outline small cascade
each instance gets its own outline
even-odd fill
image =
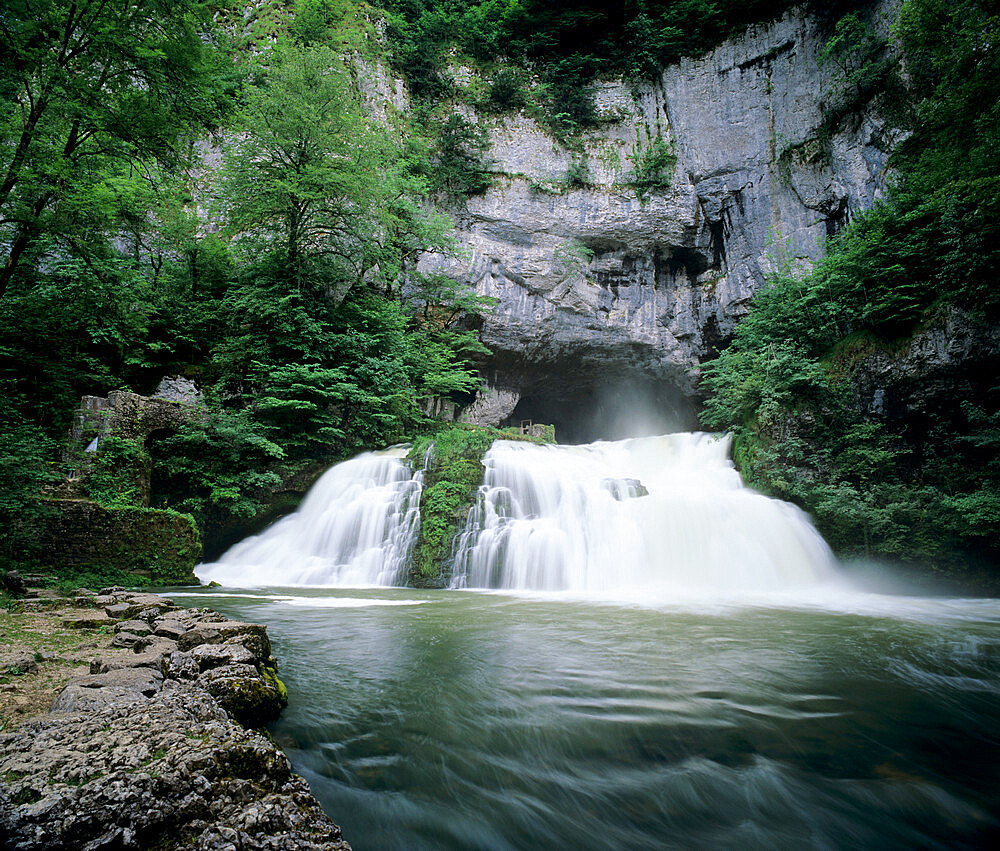
[[[419,532],[419,502],[424,470],[412,471],[404,460],[410,447],[402,446],[379,452],[369,452],[332,467],[314,485],[297,511],[260,533],[233,546],[216,563],[201,565],[196,572],[202,580],[241,586],[392,586],[405,582],[406,561]]]
[[[566,591],[590,594],[662,593],[668,596],[701,589],[715,592],[772,591],[818,583],[834,576],[834,555],[803,512],[791,504],[768,498],[745,487],[729,458],[730,438],[697,433],[677,434],[576,446],[541,446],[511,441],[497,441],[483,460],[487,474],[455,550],[454,587]]]

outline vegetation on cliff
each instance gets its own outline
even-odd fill
[[[653,79],[663,65],[703,52],[729,37],[739,35],[749,24],[775,18],[793,4],[790,0],[632,0],[628,2],[525,0],[380,0],[388,13],[388,33],[397,67],[405,74],[416,97],[433,102],[455,95],[455,87],[446,70],[454,50],[474,62],[489,65],[499,62],[537,71],[542,83],[534,93],[553,127],[588,126],[596,120],[590,88],[597,74],[623,73],[636,82]],[[487,106],[519,108],[525,104],[524,77],[509,69],[497,74],[486,100]]]
[[[943,376],[964,394],[949,405],[895,414],[860,393],[868,361],[882,353],[898,358],[914,338],[958,309],[963,322],[980,335],[1000,318],[1000,201],[1000,54],[995,48],[1000,22],[991,3],[976,1],[909,0],[893,32],[905,61],[906,81],[892,80],[871,44],[872,34],[854,18],[839,28],[831,46],[843,62],[847,101],[857,107],[887,91],[896,98],[895,112],[911,133],[891,157],[898,176],[892,193],[831,241],[827,257],[808,275],[779,274],[758,294],[732,345],[705,368],[706,426],[736,430],[738,461],[749,483],[801,504],[814,514],[823,532],[841,552],[875,554],[948,566],[999,557],[995,532],[1000,520],[1000,395],[997,361],[962,365],[962,373]],[[865,81],[866,98],[857,98],[859,81]]]

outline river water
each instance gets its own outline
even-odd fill
[[[484,483],[455,546],[452,589],[430,591],[385,587],[401,583],[416,530],[423,475],[405,460],[406,447],[359,456],[326,473],[297,512],[198,572],[224,586],[187,595],[235,616],[267,623],[291,700],[273,732],[357,851],[372,849],[1000,848],[1000,601],[866,592],[851,584],[805,513],[745,488],[731,462],[727,437],[682,433],[580,446],[540,446],[498,440],[484,459]]]
[[[954,848],[999,847],[1000,825],[1000,600],[883,596],[848,590],[842,583],[786,594],[704,595],[673,604],[611,603],[554,594],[395,589],[205,589],[175,598],[267,624],[291,699],[273,733],[357,851],[372,849]]]

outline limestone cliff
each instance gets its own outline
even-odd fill
[[[576,153],[557,142],[526,114],[509,116],[489,127],[496,179],[492,189],[453,213],[467,260],[428,258],[423,262],[473,282],[479,293],[497,298],[498,306],[484,321],[481,338],[495,353],[486,370],[492,386],[477,409],[488,409],[495,425],[498,415],[559,419],[559,412],[601,395],[602,387],[639,386],[666,402],[672,385],[684,399],[694,396],[698,365],[724,343],[769,271],[805,266],[822,254],[824,239],[842,227],[852,214],[871,205],[885,187],[887,157],[897,137],[873,110],[821,143],[822,97],[831,85],[831,69],[818,60],[828,34],[800,8],[704,55],[667,68],[659,81],[634,91],[621,81],[603,81],[595,92],[601,125],[585,135]],[[658,139],[677,156],[668,187],[652,190],[641,200],[635,188],[635,165]],[[576,181],[566,180],[575,163]],[[581,186],[580,168],[590,172]]]

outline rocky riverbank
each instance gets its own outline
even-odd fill
[[[23,601],[20,612],[0,613],[0,718],[0,848],[21,851],[124,849],[333,849],[350,851],[338,827],[323,812],[304,780],[293,774],[288,759],[259,727],[277,716],[286,699],[264,626],[230,620],[208,609],[184,609],[159,596],[110,587],[97,594],[82,591],[73,599],[46,597]],[[34,715],[54,696],[50,711]]]

